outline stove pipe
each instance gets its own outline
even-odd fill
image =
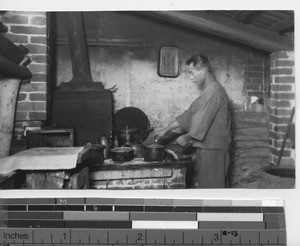
[[[65,15],[65,27],[68,35],[68,39],[71,53],[72,65],[73,77],[70,82],[75,83],[84,83],[93,82],[92,77],[90,71],[90,66],[89,62],[88,51],[86,43],[86,38],[83,19],[83,14],[80,12],[67,12]]]

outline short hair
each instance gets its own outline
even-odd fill
[[[195,55],[190,58],[186,61],[186,65],[190,65],[191,64],[195,67],[197,66],[203,68],[201,67],[205,67],[209,73],[210,72],[213,76],[213,71],[209,61],[207,57],[207,56],[204,55],[200,53],[200,54]]]

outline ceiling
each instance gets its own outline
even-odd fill
[[[287,50],[294,50],[294,44],[293,36],[294,28],[294,11],[286,10],[240,10],[242,11],[236,10],[205,10],[201,11],[147,11],[142,13],[165,22],[171,23],[198,31],[207,33],[243,44],[268,52],[273,52]]]
[[[229,18],[234,21],[235,21],[244,25],[251,25],[269,31],[282,35],[294,31],[294,11],[287,10],[280,11],[282,10],[274,11],[261,10],[249,11],[245,10],[241,11],[205,11],[209,14],[223,16]]]
[[[234,41],[268,52],[274,52],[284,50],[294,50],[294,44],[293,35],[294,29],[294,11],[290,10],[204,10],[200,11],[142,11],[141,13],[160,20],[196,30],[197,31],[209,33],[219,37]],[[0,22],[0,32],[7,32],[7,27]],[[0,15],[6,12],[5,11],[1,11]]]

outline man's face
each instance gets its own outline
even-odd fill
[[[191,79],[197,86],[201,86],[205,81],[205,69],[197,66],[195,68],[192,63],[188,66],[188,70],[190,74],[191,78]]]

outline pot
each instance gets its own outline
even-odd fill
[[[119,147],[124,146],[130,146],[131,144],[136,142],[136,135],[138,131],[138,130],[134,128],[129,128],[131,129],[125,128],[127,129],[119,130],[118,133],[118,137],[117,135],[118,141],[118,143]]]
[[[119,147],[111,150],[111,156],[113,161],[119,163],[127,162],[133,160],[134,158],[134,149],[130,147]]]
[[[151,144],[146,146],[144,146],[144,161],[148,162],[153,161],[163,161],[164,159],[165,150],[165,146],[154,143]]]
[[[92,144],[88,143],[87,145],[86,143],[86,148],[88,148],[90,149],[89,154],[86,160],[85,161],[89,166],[103,164],[105,158],[104,156],[104,152],[105,146],[104,146],[101,144]]]

